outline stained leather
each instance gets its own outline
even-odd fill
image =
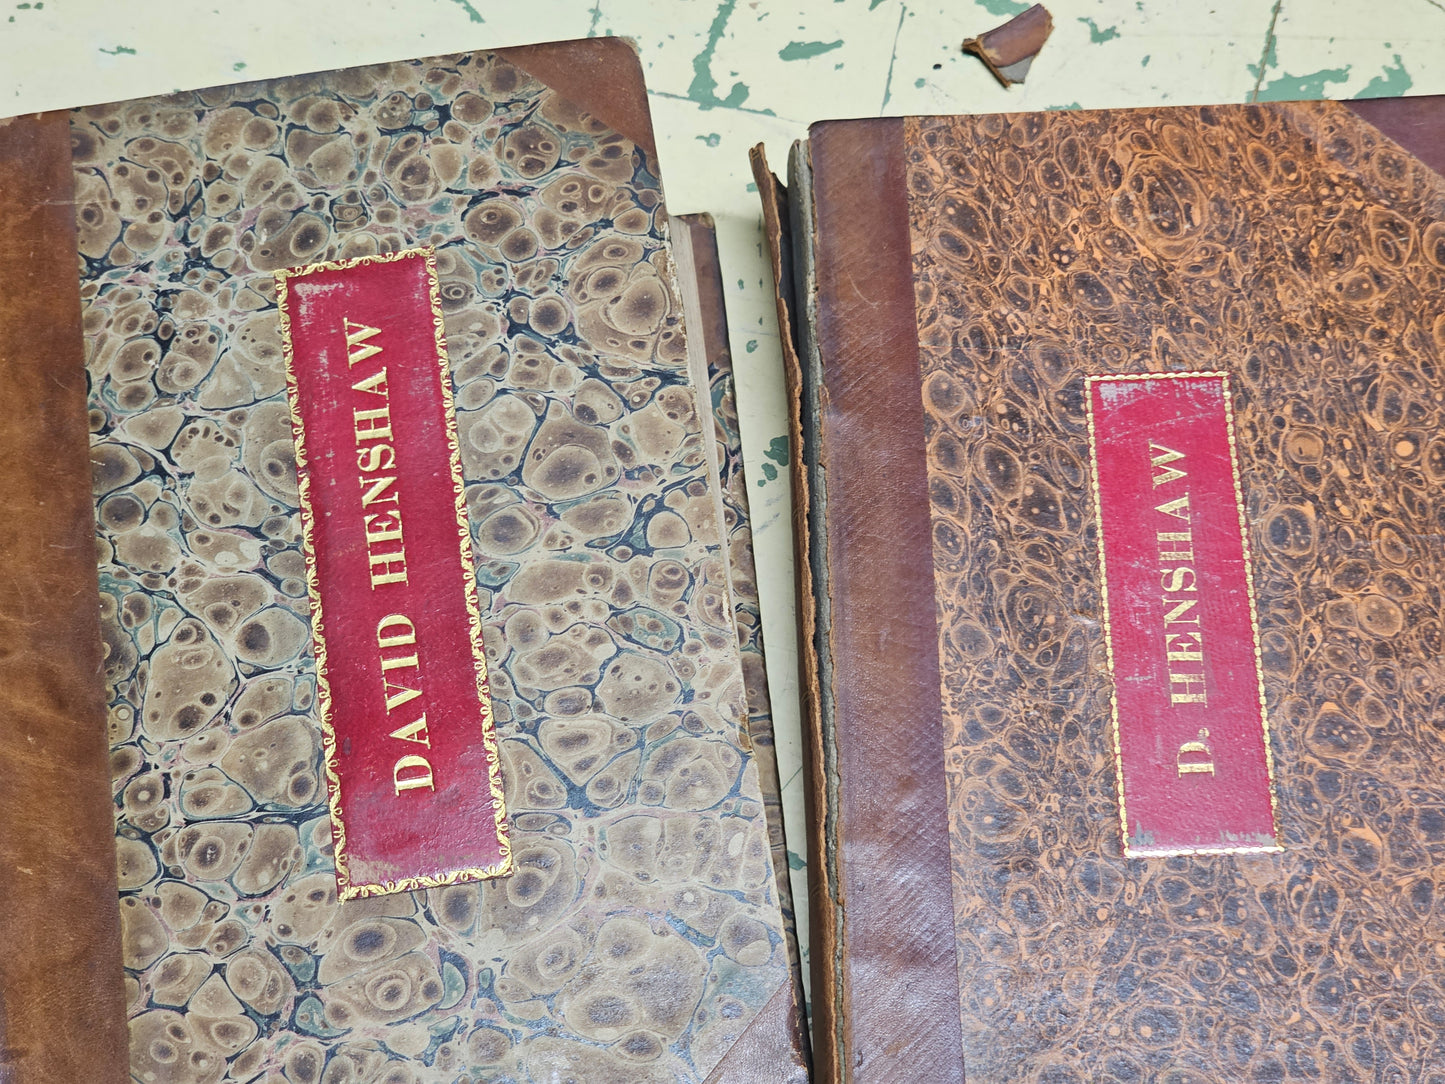
[[[942,794],[935,784],[943,769],[931,582],[909,575],[929,541],[917,382],[894,378],[917,372],[907,208],[888,194],[903,191],[903,127],[897,120],[815,125],[809,132],[816,221],[812,223],[817,299],[816,344],[822,367],[819,415],[799,420],[824,486],[810,495],[820,589],[831,599],[817,631],[825,659],[818,709],[830,715],[837,778],[827,779],[828,814],[821,858],[831,851],[836,875],[831,920],[815,930],[814,955],[832,959],[813,992],[814,1009],[831,1001],[831,1019],[813,1031],[821,1078],[854,1081],[961,1080],[963,1062],[955,1030],[918,1024],[948,1017],[957,1001],[957,975],[950,943],[947,819]]]
[[[932,526],[964,1052],[971,1081],[1146,1079],[1402,1079],[1445,1062],[1436,922],[1445,790],[1438,768],[1445,675],[1441,665],[1445,456],[1445,181],[1343,106],[1325,103],[918,119],[908,122],[908,179]],[[1082,383],[1085,373],[1229,370],[1284,853],[1129,860],[1122,857]]]
[[[0,821],[0,1077],[7,1084],[68,1084],[127,1080],[126,1036],[114,844],[98,617],[79,301],[75,284],[75,231],[71,193],[69,123],[65,113],[49,113],[0,122],[0,373],[0,463],[4,463],[7,513],[0,521],[0,547],[10,572],[0,580],[0,792],[5,806]]]

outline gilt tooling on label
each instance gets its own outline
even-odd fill
[[[475,880],[508,871],[510,860],[498,763],[433,251],[420,249],[315,266],[278,274],[300,489],[340,897],[344,898]]]
[[[1226,373],[1153,373],[1087,377],[1092,463],[1110,670],[1114,686],[1114,740],[1119,804],[1127,854],[1133,856],[1277,850],[1272,777],[1251,583],[1232,435]]]

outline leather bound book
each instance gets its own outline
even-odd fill
[[[810,766],[814,1055],[820,1080],[1121,1081],[1445,1080],[1440,908],[1445,789],[1442,779],[1445,420],[1445,100],[1432,98],[823,122],[795,152],[786,191],[754,153],[773,256],[791,394]]]
[[[120,1080],[145,1082],[803,1080],[792,975],[749,716],[712,455],[715,425],[690,371],[681,283],[708,272],[673,260],[639,61],[628,43],[599,39],[374,66],[95,107],[0,123],[0,225],[10,298],[0,312],[11,420],[2,433],[14,488],[44,496],[41,514],[12,523],[16,553],[35,553],[33,580],[6,587],[5,615],[37,654],[10,653],[0,771],[28,811],[2,827],[8,956],[0,965],[0,1076],[17,1082]],[[509,823],[511,873],[493,879],[339,901],[301,527],[276,271],[425,248],[435,272],[435,302],[455,390],[456,432]],[[99,630],[89,559],[99,546]],[[90,471],[81,436],[89,387]]]

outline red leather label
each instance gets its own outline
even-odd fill
[[[1117,784],[1126,855],[1135,856],[1278,851],[1273,782],[1250,569],[1234,447],[1228,381],[1226,373],[1099,375],[1086,381],[1109,663],[1113,678]]]
[[[510,856],[454,416],[433,251],[423,249],[280,272],[277,277],[298,471],[339,894],[342,899],[475,880],[509,871]]]

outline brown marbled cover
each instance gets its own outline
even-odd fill
[[[911,119],[905,141],[931,506],[965,1060],[970,1081],[1445,1081],[1445,664],[1441,661],[1445,552],[1445,181],[1340,105],[1308,104]],[[1082,378],[1091,372],[1218,368],[1231,372],[1285,852],[1280,855],[1124,861],[1120,850]]]
[[[685,348],[654,163],[648,152],[498,55],[473,53],[75,111],[72,124],[120,870],[122,928],[135,1078],[159,1082],[673,1081],[708,1077],[763,1008],[787,1000],[788,965],[755,763],[747,752],[745,691],[702,441],[713,437],[686,375]],[[291,446],[272,274],[281,267],[425,243],[436,246],[517,872],[496,882],[337,904],[324,799]]]

